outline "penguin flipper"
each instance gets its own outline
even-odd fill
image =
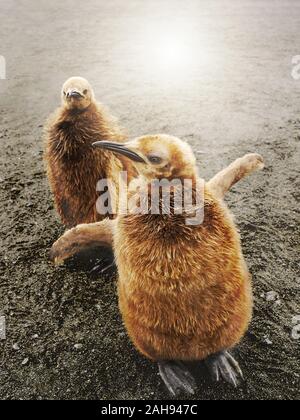
[[[195,379],[184,365],[183,363],[175,361],[162,361],[158,363],[159,367],[159,371],[160,375],[166,386],[168,390],[172,396],[176,396],[180,393],[194,394],[196,386]]]
[[[56,265],[62,265],[67,260],[75,256],[75,255],[95,247],[100,247],[112,249],[113,235],[115,220],[106,219],[101,222],[79,225],[65,232],[53,245],[50,251],[50,260]]]
[[[240,380],[243,380],[243,374],[240,367],[238,363],[228,351],[225,351],[218,354],[212,356],[207,359],[205,363],[209,370],[214,381],[219,382],[221,378],[236,388],[238,387]]]
[[[210,190],[217,196],[222,199],[223,199],[227,192],[238,182],[247,176],[256,171],[264,169],[264,160],[260,154],[254,153],[250,153],[241,158],[238,159],[226,168],[214,176],[207,184]]]

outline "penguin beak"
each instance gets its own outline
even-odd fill
[[[135,162],[142,163],[146,163],[144,159],[141,157],[135,152],[126,147],[122,144],[118,143],[103,141],[99,141],[92,144],[93,147],[97,147],[102,149],[111,151],[111,152],[122,155],[130,159]]]
[[[84,97],[80,92],[74,89],[68,91],[66,96],[68,97],[66,98],[72,98],[79,99]]]

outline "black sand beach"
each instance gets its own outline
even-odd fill
[[[42,159],[43,147],[42,134],[44,121],[60,102],[60,86],[70,76],[85,76],[94,87],[98,99],[110,108],[131,136],[161,132],[176,135],[190,142],[197,154],[201,175],[207,179],[236,158],[248,152],[259,152],[266,159],[266,169],[237,185],[229,194],[227,201],[241,231],[244,252],[253,277],[256,309],[250,330],[235,352],[247,380],[237,391],[224,383],[214,385],[206,378],[199,378],[199,389],[194,399],[300,399],[299,340],[292,338],[293,320],[300,312],[299,238],[300,82],[292,78],[292,57],[299,54],[300,5],[298,1],[185,1],[96,1],[9,1],[1,2],[0,54],[6,58],[8,80],[0,80],[0,200],[1,204],[0,285],[0,314],[6,318],[7,339],[0,341],[0,399],[156,399],[168,397],[157,373],[157,368],[138,354],[130,343],[119,315],[116,294],[116,278],[92,278],[86,271],[55,268],[48,262],[49,248],[64,230],[57,217],[47,183]],[[153,50],[159,32],[185,39],[181,59],[170,56],[170,62],[162,63],[163,45]],[[278,294],[275,300],[267,301],[270,290]],[[194,44],[189,45],[189,33]]]

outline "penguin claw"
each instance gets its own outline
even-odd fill
[[[170,361],[168,362],[158,362],[160,375],[166,386],[169,392],[172,396],[176,396],[182,393],[193,395],[195,392],[196,384],[194,378],[182,362]]]
[[[90,274],[97,275],[101,275],[106,274],[106,273],[111,271],[115,271],[116,267],[115,261],[114,261],[111,263],[106,265],[100,264],[96,265],[90,272]]]
[[[238,363],[228,351],[226,351],[213,356],[206,360],[206,364],[209,370],[214,381],[219,382],[221,378],[236,388],[240,385],[239,384],[240,380],[244,380],[243,374],[241,369]]]

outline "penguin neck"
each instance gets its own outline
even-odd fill
[[[66,107],[62,108],[62,118],[63,118],[67,121],[72,121],[74,122],[78,120],[83,119],[89,118],[89,116],[94,114],[97,110],[97,106],[95,103],[91,103],[88,107],[82,109],[78,108],[68,108]]]
[[[74,110],[62,109],[55,130],[57,130],[59,134],[58,136],[54,136],[53,149],[54,154],[62,158],[66,157],[67,160],[72,161],[82,160],[82,157],[93,152],[92,143],[98,139],[95,137],[95,133],[101,132],[101,122],[102,124],[101,116],[96,105],[92,103],[88,108],[79,112],[74,112]]]

